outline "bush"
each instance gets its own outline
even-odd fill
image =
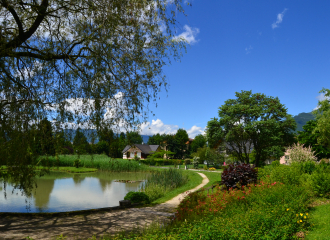
[[[298,143],[292,146],[287,148],[286,150],[289,154],[289,162],[303,162],[312,161],[316,161],[317,159],[314,154],[316,152],[312,151],[312,150],[310,146],[307,148],[303,147],[305,146]]]
[[[320,160],[320,163],[329,164],[329,159],[324,158]]]
[[[153,184],[149,184],[147,188],[145,188],[145,192],[148,196],[151,202],[152,202],[164,196],[165,196],[166,191],[164,187],[160,185],[152,183]]]
[[[281,166],[280,165],[280,161],[276,160],[272,162],[271,165],[273,167]]]
[[[149,197],[146,193],[142,192],[135,192],[132,191],[128,192],[124,198],[124,200],[129,200],[133,203],[146,203],[146,204],[150,203],[150,201]]]
[[[81,166],[81,162],[80,159],[76,159],[73,163],[73,167],[79,168]]]
[[[321,197],[325,197],[329,198],[330,196],[330,174],[326,172],[324,172],[318,171],[313,174],[311,180],[312,178],[312,187],[314,191],[317,195]]]
[[[284,184],[295,185],[300,185],[301,183],[301,175],[302,173],[300,169],[300,165],[298,164],[293,164],[291,165],[281,165],[277,167],[273,168],[265,168],[260,171],[258,175],[260,179],[269,182],[279,182]]]
[[[199,160],[200,158],[195,156],[193,159],[193,165],[195,169],[198,169],[199,167]]]
[[[221,180],[222,185],[226,186],[227,189],[240,187],[245,186],[251,183],[256,183],[258,178],[258,172],[256,168],[250,166],[250,164],[230,164],[227,169],[223,171],[221,176],[222,182]]]
[[[207,165],[204,165],[203,168],[204,170],[208,170]]]
[[[308,162],[303,162],[300,164],[300,168],[301,172],[305,173],[312,174],[312,172],[316,170],[316,163],[313,161],[306,161]]]
[[[185,165],[187,165],[191,164],[191,160],[189,159],[185,159],[184,161]]]

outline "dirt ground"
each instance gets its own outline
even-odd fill
[[[174,198],[166,202],[153,207],[135,208],[131,208],[123,210],[114,210],[106,212],[102,212],[82,214],[71,216],[40,216],[36,217],[26,216],[10,216],[0,217],[0,240],[5,239],[26,239],[27,236],[34,239],[56,239],[56,236],[62,235],[68,237],[65,239],[87,239],[93,236],[99,237],[106,234],[113,234],[122,231],[130,231],[138,227],[143,227],[155,221],[161,224],[164,224],[169,221],[169,217],[173,216],[176,208],[180,202],[189,192],[193,192],[206,185],[209,181],[207,177],[202,173],[198,173],[203,177],[203,182],[197,187],[177,196]]]

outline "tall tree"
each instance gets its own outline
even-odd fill
[[[320,134],[319,131],[315,131],[315,129],[317,125],[317,121],[315,120],[309,120],[303,127],[303,131],[298,131],[298,135],[297,138],[299,142],[299,143],[304,144],[305,147],[311,147],[312,149],[315,153],[316,157],[321,158],[330,158],[330,149],[318,143],[318,139]]]
[[[86,154],[90,153],[90,146],[85,135],[84,134],[79,127],[76,132],[76,134],[74,138],[73,143],[74,150],[80,154]]]
[[[317,123],[315,129],[314,128],[314,133],[318,132],[318,143],[330,149],[330,89],[323,88],[323,89],[319,92],[324,94],[325,99],[321,101],[318,102],[318,108],[313,112],[316,116]]]
[[[179,159],[183,159],[185,157],[189,155],[189,151],[187,142],[189,141],[188,133],[183,129],[178,129],[177,133],[175,135],[175,139],[176,149],[174,150],[177,150],[172,152],[175,152],[175,157]]]
[[[206,144],[206,138],[202,135],[200,134],[196,136],[191,144],[191,149],[190,147],[191,152],[196,152],[198,148],[201,148],[205,146]]]
[[[143,140],[142,136],[137,132],[133,131],[131,132],[127,132],[126,137],[126,139],[127,145],[136,144],[142,144]]]
[[[208,139],[209,142],[216,142],[221,137],[226,143],[226,151],[235,153],[239,161],[249,163],[249,156],[251,149],[255,149],[255,165],[260,166],[266,158],[270,156],[279,157],[283,155],[284,147],[289,145],[294,142],[294,131],[296,127],[296,123],[291,115],[287,114],[287,110],[284,105],[280,103],[279,99],[258,93],[252,95],[252,91],[236,92],[236,99],[228,99],[219,109],[219,120],[215,118],[210,121],[207,126],[207,136],[216,136],[216,139]],[[218,126],[217,134],[214,134],[215,131],[214,126]],[[216,120],[219,124],[214,124]]]
[[[51,122],[45,118],[38,124],[37,136],[36,137],[37,150],[39,155],[50,155],[54,156],[55,154],[55,150],[54,137]]]
[[[0,142],[3,146],[2,157],[7,165],[26,167],[26,158],[30,151],[30,124],[51,115],[58,123],[67,127],[72,124],[97,127],[105,124],[109,126],[124,126],[129,128],[147,118],[148,103],[156,100],[161,89],[166,89],[167,81],[162,69],[172,58],[177,59],[181,56],[181,50],[185,49],[186,43],[183,39],[175,38],[178,13],[184,13],[181,0],[166,1],[160,0],[94,0],[40,0],[36,1],[18,0],[1,0],[0,5],[0,45]],[[8,175],[20,175],[21,168],[16,167],[17,171],[8,170]],[[23,176],[34,176],[32,172]]]
[[[150,137],[149,136],[148,143],[150,145],[162,145],[166,137],[166,134],[159,135],[161,134],[158,133],[154,135]]]

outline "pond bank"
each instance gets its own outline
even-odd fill
[[[188,193],[198,190],[207,184],[209,180],[204,174],[198,173],[203,179],[202,183],[196,187],[179,195],[164,203],[152,207],[138,208],[133,208],[122,210],[107,211],[103,212],[81,214],[73,216],[33,216],[8,216],[0,218],[0,239],[24,239],[28,236],[34,239],[55,239],[55,237],[60,235],[67,236],[67,239],[86,239],[91,237],[94,235],[98,237],[107,234],[113,234],[122,231],[130,231],[137,227],[142,227],[156,221],[161,223],[169,221],[168,217],[173,216],[173,213],[180,202]]]

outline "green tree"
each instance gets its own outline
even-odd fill
[[[29,169],[26,165],[34,135],[30,132],[31,124],[51,115],[57,121],[66,127],[72,123],[96,127],[103,125],[133,127],[148,117],[148,103],[156,100],[160,91],[167,88],[167,81],[162,68],[169,63],[172,58],[179,59],[187,44],[182,38],[176,38],[177,15],[184,12],[181,0],[166,1],[160,0],[149,1],[143,0],[98,0],[94,1],[84,0],[41,0],[37,1],[3,0],[0,5],[0,42],[0,137],[2,162],[17,167],[8,170],[8,176],[21,175],[22,168]],[[33,177],[32,165],[30,173],[23,175]],[[21,182],[18,186],[24,186]],[[104,118],[106,112],[108,117]]]
[[[215,131],[214,126],[214,121],[218,121],[218,131],[217,136],[220,136],[226,143],[226,151],[234,153],[241,162],[250,163],[249,156],[251,149],[255,149],[255,165],[260,166],[266,158],[272,156],[277,158],[283,155],[284,147],[288,146],[294,142],[294,131],[296,127],[296,123],[291,115],[287,114],[287,110],[283,104],[281,104],[278,98],[270,97],[260,93],[252,94],[252,91],[236,92],[236,99],[228,99],[219,109],[219,120],[215,118],[211,120],[212,125],[208,123],[207,128],[207,136],[214,136],[209,131]],[[217,142],[213,139],[208,139],[208,142]]]
[[[315,129],[317,125],[317,121],[315,120],[309,120],[303,127],[303,131],[298,131],[298,135],[297,138],[299,142],[299,143],[304,144],[305,147],[311,147],[315,154],[319,159],[326,158],[330,158],[330,149],[318,143],[318,139],[320,134],[319,131],[315,131]]]
[[[147,144],[152,145],[162,145],[166,137],[166,134],[159,135],[161,134],[158,133],[150,137],[149,138]]]
[[[324,100],[318,102],[318,108],[313,112],[316,116],[317,123],[313,133],[319,132],[318,133],[318,143],[324,146],[329,149],[330,149],[330,89],[323,88],[323,89],[319,92],[324,94],[325,98]]]
[[[175,151],[172,152],[175,152],[175,158],[182,159],[187,156],[189,156],[189,151],[187,143],[189,140],[188,134],[187,134],[186,130],[182,129],[178,129],[177,133],[175,135]]]
[[[193,153],[192,154],[193,157],[199,157],[199,163],[203,163],[205,162],[208,164],[206,165],[214,164],[219,165],[223,164],[224,160],[224,153],[221,153],[216,150],[211,148],[204,145],[203,147],[197,149],[197,151]]]
[[[37,136],[36,137],[37,150],[39,155],[49,155],[54,156],[55,154],[55,149],[54,138],[52,129],[51,122],[45,118],[38,124]]]
[[[127,145],[138,144],[142,144],[143,140],[142,136],[137,132],[131,131],[133,132],[127,132],[126,137],[126,139]]]
[[[73,146],[76,153],[81,154],[86,154],[90,153],[90,146],[85,135],[84,134],[79,127],[76,132],[76,134],[73,141]]]
[[[202,135],[200,134],[196,136],[191,144],[191,149],[190,147],[191,152],[196,152],[198,148],[201,148],[205,146],[206,144],[206,138]]]

